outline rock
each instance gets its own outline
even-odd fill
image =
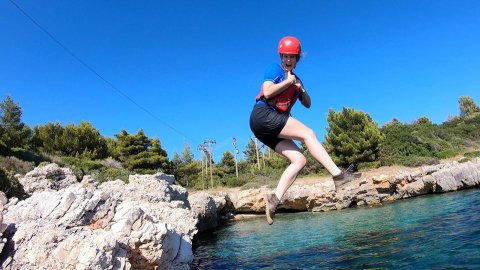
[[[128,184],[119,180],[91,186],[88,181],[71,185],[59,190],[48,188],[43,191],[34,192],[29,198],[12,204],[9,202],[8,207],[4,212],[5,235],[8,240],[2,253],[4,260],[0,262],[2,269],[149,269],[153,268],[166,269],[189,269],[193,260],[192,240],[197,231],[196,227],[198,220],[194,212],[189,209],[188,196],[185,189],[171,184],[159,175],[147,176],[133,176]]]
[[[385,174],[359,179],[344,186],[337,192],[331,180],[321,184],[313,185],[293,185],[285,194],[278,209],[280,211],[284,209],[299,211],[324,211],[337,210],[356,205],[373,205],[388,201],[433,193],[447,192],[461,189],[475,187],[480,185],[480,159],[464,163],[453,162],[423,167],[410,171],[401,171],[391,175]],[[235,207],[236,213],[263,213],[265,209],[264,195],[274,190],[263,188],[242,191],[237,194],[230,194],[231,198],[236,198]]]
[[[273,192],[272,190],[265,188],[267,187],[263,187],[258,189],[250,189],[241,191],[237,194],[235,204],[235,208],[237,213],[250,213],[254,212],[259,213],[265,211],[265,194]]]
[[[27,194],[31,194],[36,191],[55,190],[59,190],[69,186],[73,184],[77,183],[77,178],[71,169],[67,168],[63,168],[58,165],[54,163],[48,164],[36,167],[33,171],[29,172],[24,176],[19,178],[18,179]]]
[[[192,211],[195,212],[199,221],[197,227],[200,232],[213,228],[217,227],[219,218],[217,211],[217,207],[214,199],[208,193],[204,192],[199,192],[189,196],[189,199]]]
[[[8,199],[5,193],[1,191],[0,192],[0,207],[2,207],[8,203]]]

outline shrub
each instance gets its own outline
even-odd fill
[[[7,172],[4,170],[0,168],[0,190],[6,194],[7,198],[18,197],[16,198],[23,199],[27,197],[27,195],[24,190],[22,185],[19,182],[14,176],[12,172]]]
[[[108,168],[111,168],[122,169],[123,167],[121,163],[121,162],[118,161],[110,157],[102,161],[102,165]]]
[[[473,152],[468,152],[463,155],[467,158],[471,158],[480,157],[480,151],[471,151]]]
[[[125,170],[126,169],[110,168],[102,168],[102,169],[97,172],[99,173],[93,173],[93,174],[96,178],[98,182],[102,183],[103,182],[111,181],[119,179],[125,182],[126,183],[128,183],[129,171]]]
[[[12,156],[9,156],[2,159],[1,159],[0,163],[0,167],[4,169],[4,170],[8,172],[12,172],[15,174],[20,174],[24,175],[28,172],[33,170],[35,166],[36,165],[32,162],[24,161]]]
[[[57,163],[61,166],[66,166],[72,169],[74,172],[78,180],[82,180],[84,175],[93,174],[103,167],[101,161],[87,159],[85,158],[71,157],[67,157],[63,156],[65,157],[59,157],[60,161],[60,162]]]

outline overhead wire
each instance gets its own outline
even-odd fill
[[[153,118],[183,137],[195,141],[181,131],[171,125],[154,114],[129,96],[104,77],[98,72],[69,49],[52,34],[45,28],[41,25],[21,7],[13,0],[9,0],[19,11],[33,23],[43,32],[48,36],[58,45],[72,57],[110,87],[137,107],[149,115]]]

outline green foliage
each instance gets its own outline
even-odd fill
[[[480,157],[480,151],[471,151],[473,152],[468,152],[464,154],[465,157],[470,158]]]
[[[20,199],[23,199],[27,197],[27,195],[24,190],[23,187],[14,176],[14,172],[7,172],[2,168],[0,168],[0,191],[4,192],[8,199],[9,198],[16,197]]]
[[[383,126],[381,130],[385,136],[385,140],[380,152],[381,152],[381,159],[382,165],[389,165],[398,164],[408,166],[414,166],[421,162],[423,162],[426,157],[433,157],[434,145],[430,144],[423,134],[428,133],[428,130],[432,129],[434,126],[430,124],[418,124],[410,125],[401,123],[398,121],[393,121]]]
[[[306,158],[307,162],[306,166],[304,167],[300,173],[300,175],[309,175],[322,174],[326,171],[322,164],[315,159],[308,150],[305,144],[301,142],[301,146],[300,148]]]
[[[33,170],[35,166],[36,165],[32,162],[21,160],[13,156],[6,156],[8,157],[0,158],[0,168],[1,168],[8,172],[12,172],[15,174],[20,174],[24,175],[28,172]]]
[[[119,179],[125,182],[128,182],[128,177],[131,172],[120,167],[114,162],[110,159],[102,160],[93,160],[86,158],[72,157],[68,157],[64,156],[59,158],[54,161],[62,166],[70,167],[74,172],[78,180],[81,181],[85,175],[91,175],[96,178],[99,183]]]
[[[15,157],[21,160],[31,162],[38,165],[40,163],[44,161],[49,161],[49,158],[41,154],[37,154],[29,150],[27,150],[20,148],[10,148],[6,146],[3,142],[0,142],[0,156],[6,157],[9,156]]]
[[[218,165],[218,166],[223,173],[229,175],[235,175],[236,173],[235,165],[235,161],[234,157],[231,153],[231,152],[227,150],[223,155],[219,164]]]
[[[381,165],[388,165],[397,164],[409,166],[416,166],[424,164],[435,164],[438,160],[456,156],[470,149],[478,149],[480,146],[480,113],[473,113],[468,115],[454,118],[440,125],[434,124],[424,119],[415,121],[412,125],[400,123],[399,121],[392,121],[381,128],[382,132],[387,137],[381,149]]]
[[[83,157],[93,159],[100,159],[108,157],[108,150],[106,140],[102,137],[97,129],[87,122],[82,122],[77,126],[73,124],[70,124],[64,127],[58,123],[49,123],[43,126],[38,126],[34,127],[33,136],[32,140],[34,149],[39,152],[44,152],[49,154],[74,157]]]
[[[330,109],[327,119],[329,126],[327,129],[326,142],[326,149],[329,150],[333,160],[340,166],[347,166],[353,163],[372,162],[377,160],[379,154],[380,146],[384,139],[384,137],[377,125],[368,114],[352,109],[344,108],[341,112],[336,113],[333,109]]]
[[[246,148],[243,152],[247,162],[251,163],[252,164],[257,164],[257,146],[254,140],[257,140],[255,139],[253,140],[250,140],[249,142],[246,147]]]
[[[474,113],[476,113],[480,112],[480,108],[476,105],[472,97],[461,96],[458,101],[459,105],[460,112],[460,116],[468,116]]]
[[[67,156],[59,157],[59,161],[56,162],[62,166],[66,166],[72,169],[77,177],[78,181],[81,181],[85,175],[90,175],[104,167],[101,161],[97,160],[92,160],[88,158],[72,157]]]
[[[290,164],[289,160],[285,157],[273,151],[272,151],[270,155],[270,157],[268,157],[268,155],[264,153],[262,153],[261,158],[262,168],[265,167],[270,168],[276,170],[282,170],[282,171]]]
[[[160,171],[166,172],[167,173],[171,171],[171,165],[168,160],[166,151],[161,148],[160,140],[156,138],[150,139],[145,135],[143,130],[139,130],[136,135],[130,135],[124,129],[118,134],[114,134],[117,139],[116,148],[113,152],[117,155],[116,157],[121,161],[123,165],[127,170],[139,173],[154,173]]]
[[[22,111],[21,107],[10,98],[8,95],[3,102],[0,102],[1,115],[0,118],[0,140],[9,148],[13,148],[15,147],[27,149],[29,148],[29,142],[31,135],[31,129],[25,124],[21,122]]]
[[[183,151],[181,157],[175,151],[174,156],[172,161],[172,165],[175,178],[178,183],[183,186],[188,187],[197,186],[195,182],[199,182],[199,175],[202,170],[202,163],[194,160],[194,156],[188,143],[185,143]],[[203,183],[198,185],[199,187],[203,188]]]
[[[103,182],[115,180],[119,179],[125,182],[126,183],[128,183],[128,178],[130,174],[130,172],[124,169],[120,168],[102,167],[104,168],[102,168],[96,172],[92,173],[92,175],[96,177],[97,181],[101,183]]]

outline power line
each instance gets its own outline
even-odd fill
[[[9,0],[18,10],[32,22],[41,30],[47,35],[65,51],[76,60],[96,76],[104,82],[114,90],[133,104],[140,109],[175,132],[184,137],[193,141],[194,140],[190,138],[182,132],[155,115],[147,109],[138,103],[118,88],[105,78],[89,65],[64,45],[47,30],[42,26],[38,22],[16,3],[12,0]]]

